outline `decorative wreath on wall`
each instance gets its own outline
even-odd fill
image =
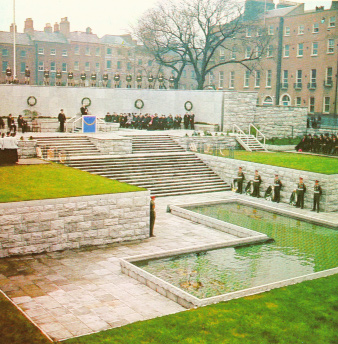
[[[30,106],[35,106],[37,104],[37,100],[36,97],[32,96],[29,96],[27,99],[27,104]]]
[[[84,97],[81,102],[82,105],[89,107],[91,104],[91,99],[87,97]]]
[[[193,109],[193,105],[191,101],[187,101],[186,103],[185,101],[184,107],[186,111],[191,111]]]
[[[134,106],[138,109],[142,109],[144,107],[144,103],[141,99],[137,99],[134,104]]]

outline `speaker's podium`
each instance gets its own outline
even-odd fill
[[[83,115],[82,118],[82,132],[85,133],[96,133],[97,129],[97,117],[93,115]]]

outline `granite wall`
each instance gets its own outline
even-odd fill
[[[207,164],[226,182],[231,183],[236,176],[238,171],[238,166],[242,167],[247,182],[253,179],[255,170],[258,170],[262,179],[262,183],[260,189],[260,194],[262,198],[268,186],[273,185],[274,175],[278,174],[283,184],[281,191],[281,202],[289,203],[290,196],[293,190],[295,190],[300,177],[304,177],[304,182],[307,187],[307,191],[305,195],[305,207],[309,209],[313,207],[313,188],[315,180],[319,180],[323,190],[320,206],[322,211],[331,212],[338,211],[338,174],[330,175],[297,170],[293,169],[262,164],[214,156],[203,154],[197,154],[199,158]]]
[[[0,257],[37,253],[79,248],[84,246],[110,244],[144,239],[149,237],[149,208],[150,196],[149,191],[87,196],[19,202],[0,203]]]

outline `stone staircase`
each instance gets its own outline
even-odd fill
[[[137,136],[132,136],[132,153],[142,153],[146,154],[151,153],[157,153],[161,152],[165,153],[172,152],[184,152],[184,149],[175,142],[170,136],[166,135],[141,135]]]
[[[75,168],[112,179],[150,189],[152,195],[163,196],[211,192],[230,190],[230,187],[203,162],[194,154],[187,152],[172,152],[170,153],[132,154],[124,156],[105,157],[87,158],[75,158],[70,161],[68,165]]]
[[[87,136],[72,136],[48,137],[33,137],[37,142],[37,146],[41,148],[53,148],[62,151],[66,153],[70,156],[96,156],[101,154],[94,144],[90,142]]]

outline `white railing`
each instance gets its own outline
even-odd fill
[[[257,134],[252,136],[255,136],[257,140],[258,141],[263,140],[263,145],[265,150],[265,145],[266,139],[265,135],[256,127],[251,123],[249,125],[249,135],[253,135],[251,134],[251,130],[252,128],[255,129],[256,133]]]
[[[232,131],[233,133],[238,135],[240,139],[244,144],[248,145],[249,141],[249,137],[248,136],[237,124],[233,124],[232,127]]]

